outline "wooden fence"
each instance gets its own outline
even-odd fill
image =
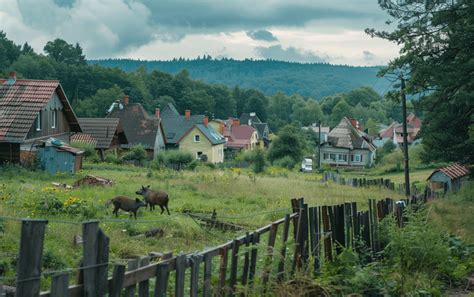
[[[291,199],[292,213],[268,225],[223,244],[197,253],[173,255],[169,253],[160,255],[158,260],[151,255],[130,261],[127,268],[124,264],[109,265],[109,239],[99,226],[99,222],[94,221],[82,223],[83,239],[83,257],[81,267],[74,285],[70,285],[70,275],[67,271],[52,276],[50,291],[40,293],[42,253],[47,220],[22,220],[20,249],[16,280],[16,297],[39,296],[44,297],[71,296],[136,296],[198,296],[230,296],[237,295],[239,287],[251,287],[257,279],[263,295],[270,280],[275,281],[282,281],[288,273],[307,268],[311,262],[316,273],[326,261],[331,261],[345,248],[360,249],[360,241],[371,251],[374,258],[383,248],[379,235],[379,221],[392,213],[401,227],[404,223],[403,210],[407,204],[415,203],[424,198],[415,196],[408,200],[396,202],[389,198],[378,201],[370,199],[367,210],[361,211],[356,203],[346,203],[338,205],[308,207],[303,198]],[[109,277],[109,268],[113,271]]]
[[[405,193],[405,183],[398,184],[394,182],[389,179],[379,178],[374,178],[370,179],[366,178],[353,178],[343,177],[336,173],[329,171],[325,171],[323,177],[323,182],[332,181],[337,184],[350,186],[355,187],[366,187],[373,186],[384,187],[388,189],[396,192],[402,195],[406,194]],[[421,190],[416,187],[414,183],[413,185],[412,183],[410,192],[412,196],[413,195],[417,196],[421,194],[428,197],[434,197],[438,195],[427,186],[425,188],[422,194]]]

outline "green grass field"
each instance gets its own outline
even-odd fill
[[[153,188],[167,191],[170,196],[169,207],[172,215],[161,214],[159,209],[152,212],[141,207],[138,213],[138,220],[160,220],[155,222],[139,223],[129,220],[128,213],[118,211],[121,222],[103,222],[99,225],[111,239],[111,259],[126,259],[154,252],[192,252],[221,243],[278,219],[290,212],[290,198],[303,197],[311,205],[324,205],[355,201],[360,202],[360,207],[365,207],[369,198],[399,197],[398,195],[385,189],[373,188],[351,188],[330,183],[320,183],[321,175],[290,172],[282,169],[270,168],[265,175],[256,176],[249,172],[238,169],[230,170],[212,170],[206,167],[200,167],[195,171],[151,171],[145,168],[114,165],[86,165],[86,169],[74,176],[64,175],[49,176],[45,173],[14,169],[3,171],[0,177],[0,216],[20,218],[45,218],[51,220],[79,221],[96,219],[101,220],[113,219],[112,206],[108,208],[104,204],[115,195],[126,195],[134,198],[139,196],[135,194],[141,185],[149,185]],[[45,243],[45,252],[52,261],[51,268],[75,267],[80,259],[82,252],[81,246],[73,243],[74,235],[81,235],[81,225],[64,224],[51,221],[47,227]],[[6,261],[18,252],[20,222],[5,220],[0,222],[0,262]],[[205,229],[190,218],[182,214],[185,209],[195,213],[211,213],[215,208],[218,219],[244,226],[244,230],[239,232],[225,232]],[[115,185],[109,187],[93,187],[85,186],[69,190],[52,187],[52,182],[72,184],[87,173],[112,179]],[[164,231],[163,237],[159,238],[154,237],[146,238],[141,234],[146,230],[159,227]]]

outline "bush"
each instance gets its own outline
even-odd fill
[[[147,156],[146,151],[142,145],[135,145],[123,156],[123,160],[132,161],[137,161],[141,162],[146,159]]]
[[[82,142],[72,142],[71,145],[84,151],[84,157],[89,158],[87,157],[97,156],[97,152],[95,149],[94,145]]]
[[[296,164],[296,162],[293,158],[289,156],[285,156],[285,157],[273,161],[273,165],[276,166],[284,168],[290,169],[290,170],[294,168]]]
[[[235,160],[236,162],[245,163],[250,163],[255,174],[256,173],[260,173],[264,171],[265,169],[266,163],[266,159],[265,152],[258,148],[257,149],[250,151],[242,151],[236,156]]]
[[[105,158],[105,162],[115,164],[121,164],[122,162],[122,160],[114,154],[113,153],[110,153],[106,154]]]
[[[195,160],[193,156],[190,152],[177,150],[168,150],[166,151],[162,151],[158,153],[154,161],[155,165],[160,168],[161,167],[176,164],[184,165],[184,166],[188,165]]]

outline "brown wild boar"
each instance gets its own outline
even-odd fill
[[[150,211],[154,209],[155,205],[159,205],[161,209],[161,213],[162,215],[164,211],[166,208],[166,210],[169,216],[170,215],[169,208],[168,210],[168,205],[169,197],[167,193],[163,191],[154,191],[150,189],[150,186],[145,187],[143,186],[135,193],[138,195],[142,195],[144,198],[146,204],[151,206],[150,207]]]
[[[136,220],[137,218],[137,210],[141,207],[145,206],[146,208],[146,203],[143,201],[137,198],[135,200],[131,198],[124,196],[116,196],[107,202],[106,205],[114,204],[114,208],[113,212],[118,218],[118,210],[121,209],[125,211],[128,211],[131,216],[132,211]]]

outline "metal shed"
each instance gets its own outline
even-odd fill
[[[52,175],[58,172],[66,172],[74,175],[76,171],[82,168],[82,156],[84,151],[73,147],[58,140],[53,138],[50,138],[42,144],[39,150],[39,156],[41,167],[44,171],[45,170]]]
[[[430,185],[430,189],[434,191],[442,189],[446,192],[449,191],[456,191],[460,189],[464,182],[468,180],[469,174],[469,170],[464,166],[458,163],[455,163],[450,166],[439,168],[432,172],[430,176],[427,179]]]

